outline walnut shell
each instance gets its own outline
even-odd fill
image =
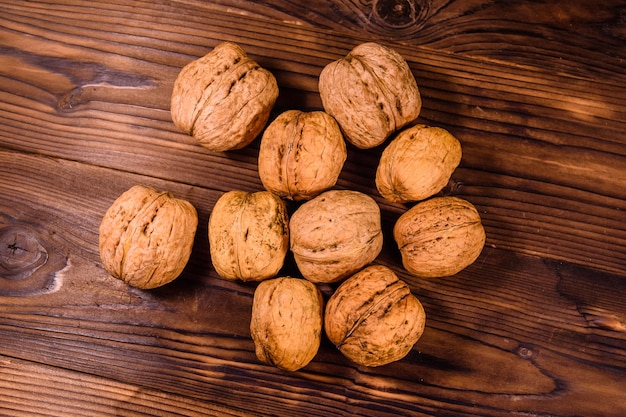
[[[372,265],[355,274],[343,282],[328,300],[325,311],[324,322],[325,332],[331,342],[348,358],[358,364],[371,367],[384,365],[401,359],[409,353],[424,331],[426,316],[423,306],[411,292],[410,288],[389,268],[381,265]]]
[[[456,274],[474,262],[480,254],[485,242],[485,231],[482,225],[480,215],[472,204],[462,198],[448,196],[434,198],[418,203],[399,217],[393,229],[394,238],[399,248],[402,258],[402,263],[407,271],[415,276],[427,278],[449,276]]]
[[[373,198],[360,192],[348,190],[329,190],[304,203],[293,213],[290,223],[290,247],[299,270],[303,277],[315,283],[330,283],[337,282],[359,270],[374,260],[382,249],[383,239],[380,208]]]
[[[105,213],[99,228],[99,250],[103,267],[111,275],[136,288],[147,289],[155,288],[170,282],[178,277],[186,265],[191,253],[198,222],[197,212],[193,205],[187,201],[176,198],[170,193],[158,191],[153,188],[141,185],[135,185],[118,197]]]
[[[171,114],[174,124],[184,132],[192,136],[204,147],[215,152],[239,149],[248,145],[260,134],[267,122],[278,95],[278,87],[274,76],[256,62],[248,57],[241,47],[231,42],[225,42],[218,45],[206,55],[186,65],[176,78],[171,98]]]
[[[257,358],[263,362],[290,371],[294,371],[304,367],[314,358],[318,351],[320,345],[323,321],[323,299],[321,293],[315,284],[300,278],[282,277],[264,281],[259,284],[254,293],[250,331],[254,344]]]
[[[386,200],[396,203],[403,203],[423,200],[441,191],[449,181],[454,171],[460,163],[462,154],[460,142],[446,130],[438,127],[430,127],[423,125],[415,125],[402,131],[387,145],[382,154],[377,168],[375,180],[378,191]]]
[[[381,144],[394,132],[417,119],[421,109],[421,98],[416,81],[407,63],[401,55],[394,50],[376,43],[369,42],[358,45],[344,57],[325,66],[319,75],[319,91],[324,109],[337,120],[343,131],[347,141],[359,148],[372,148]]]
[[[231,191],[222,195],[216,203],[209,217],[208,232],[211,260],[216,271],[221,277],[232,280],[259,281],[276,276],[283,265],[289,245],[288,215],[285,202],[279,197],[268,191],[262,191],[251,193],[243,191]]]
[[[298,201],[308,200],[333,187],[336,183],[347,156],[346,144],[337,122],[329,115],[323,111],[304,112],[296,110],[289,110],[284,112],[268,125],[262,137],[258,157],[258,170],[261,181],[266,189],[282,197]]]

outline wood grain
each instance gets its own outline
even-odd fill
[[[220,416],[243,416],[248,415],[233,408],[221,408],[214,404],[207,406],[201,401],[149,389],[99,377],[70,371],[41,364],[0,356],[0,391],[3,395],[3,400],[0,404],[0,413],[17,417],[52,416],[106,416],[187,415]],[[23,388],[15,391],[15,385]]]
[[[621,1],[575,2],[440,0],[305,1],[155,1],[0,1],[0,368],[0,415],[274,415],[625,416],[622,385],[626,378],[626,142],[625,5]],[[168,110],[173,82],[181,67],[223,41],[236,41],[279,80],[280,96],[273,116],[286,109],[321,109],[316,80],[322,68],[361,42],[373,39],[394,47],[406,58],[418,81],[424,104],[419,122],[445,127],[463,143],[463,160],[442,194],[465,197],[477,206],[487,231],[487,244],[478,261],[455,277],[435,280],[419,280],[403,272],[397,250],[388,238],[377,262],[391,267],[405,280],[427,309],[427,329],[407,358],[382,368],[362,368],[346,360],[325,338],[315,361],[300,372],[288,373],[258,362],[248,330],[254,285],[220,280],[210,264],[206,226],[213,204],[226,190],[262,190],[257,170],[258,141],[242,151],[209,153],[174,127]],[[201,219],[191,260],[180,279],[158,290],[138,291],[105,274],[100,264],[97,243],[100,218],[117,196],[137,182],[168,190],[194,203]],[[408,206],[388,204],[375,192],[374,173],[382,148],[362,151],[351,147],[337,186],[372,194],[382,208],[384,233],[390,236],[394,221]],[[290,259],[282,273],[298,274]],[[326,298],[334,288],[322,286]]]
[[[395,269],[424,304],[428,318],[427,330],[413,352],[400,362],[375,370],[357,367],[342,357],[326,340],[313,363],[300,373],[286,373],[257,362],[248,329],[254,285],[235,283],[218,278],[209,264],[206,231],[201,230],[188,268],[178,280],[168,286],[154,291],[133,290],[106,274],[98,263],[96,231],[102,214],[119,193],[135,183],[145,183],[173,191],[198,206],[201,224],[206,224],[210,210],[219,192],[67,161],[1,151],[2,178],[16,188],[2,197],[14,211],[4,214],[3,223],[45,233],[36,236],[48,253],[66,254],[56,271],[46,271],[56,283],[43,295],[3,297],[0,336],[3,341],[0,354],[182,396],[193,402],[209,398],[218,406],[260,415],[290,415],[304,409],[316,415],[340,414],[346,401],[351,404],[345,415],[368,415],[374,410],[381,415],[429,413],[441,408],[460,415],[472,413],[479,401],[486,415],[496,415],[507,410],[547,412],[564,415],[585,410],[591,413],[606,411],[601,404],[616,404],[621,395],[619,382],[626,366],[626,305],[622,295],[626,282],[620,277],[489,248],[476,263],[454,278],[433,281],[413,279],[400,268],[395,250],[387,246],[378,261]],[[38,172],[55,172],[53,179],[32,175]],[[40,219],[57,219],[43,226]],[[614,416],[626,412],[617,406]],[[544,405],[535,409],[539,397]],[[74,217],[80,207],[80,220]]]
[[[282,92],[275,114],[288,108],[320,109],[316,78],[323,65],[347,52],[356,41],[339,34],[324,43],[320,30],[248,18],[258,29],[236,35],[239,16],[191,6],[157,7],[139,2],[134,6],[90,5],[42,6],[33,14],[32,6],[7,5],[4,36],[12,49],[4,56],[5,68],[15,68],[3,80],[4,145],[16,150],[46,154],[215,189],[261,189],[256,168],[257,143],[245,151],[214,155],[202,149],[174,128],[169,115],[169,98],[174,79],[181,66],[210,49],[218,41],[207,36],[219,31],[221,39],[238,41],[263,64],[276,73]],[[626,231],[624,224],[626,165],[624,146],[626,90],[623,84],[604,83],[547,72],[536,71],[400,45],[396,48],[409,60],[418,80],[425,102],[420,121],[449,129],[462,142],[464,154],[461,169],[455,174],[449,193],[466,197],[477,204],[483,213],[491,245],[595,267],[619,273],[626,268]],[[341,178],[344,188],[356,183],[375,195],[372,171],[380,151],[355,151]],[[295,48],[298,39],[308,39],[306,51]],[[194,16],[184,26],[175,18]],[[286,31],[290,36],[274,37],[277,30]],[[169,169],[153,163],[159,158]],[[43,121],[33,127],[31,120]]]
[[[549,69],[555,72],[600,81],[612,80],[619,83],[625,73],[623,62],[626,56],[623,46],[626,35],[626,6],[622,0],[602,0],[591,3],[579,0],[567,2],[526,1],[513,3],[505,1],[389,0],[356,1],[352,0],[320,0],[313,5],[305,0],[292,1],[288,6],[279,0],[265,1],[261,4],[251,1],[232,2],[221,0],[216,3],[231,6],[241,14],[248,14],[325,29],[359,38],[363,37],[429,50],[450,52],[459,55],[481,58],[487,67],[494,61],[534,68]],[[197,0],[185,0],[184,3],[201,8],[216,7]]]

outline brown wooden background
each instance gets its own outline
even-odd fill
[[[626,2],[616,0],[572,1],[398,0],[283,1],[119,0],[0,0],[0,414],[8,416],[244,415],[449,416],[626,416],[626,32]],[[236,41],[256,60],[276,75],[281,93],[273,116],[286,109],[321,109],[316,80],[323,66],[368,39],[394,47],[408,60],[421,89],[424,105],[420,121],[448,129],[463,143],[463,159],[444,193],[464,197],[478,206],[487,232],[487,245],[477,262],[453,278],[423,281],[404,274],[390,238],[377,262],[393,267],[424,304],[428,317],[425,334],[405,360],[379,368],[361,368],[344,359],[326,339],[312,364],[292,374],[258,362],[248,329],[254,285],[228,282],[217,277],[208,258],[206,223],[213,204],[225,190],[261,190],[256,167],[258,140],[245,150],[221,154],[206,152],[173,126],[169,112],[169,98],[177,71],[224,40]],[[151,184],[190,200],[199,210],[200,226],[191,261],[182,276],[172,284],[153,291],[134,290],[106,275],[98,261],[98,227],[103,213],[118,195],[136,183]],[[381,149],[365,151],[352,148],[337,187],[364,191],[380,201],[386,234],[405,207],[385,203],[377,194],[372,178]],[[288,261],[284,273],[297,273]]]

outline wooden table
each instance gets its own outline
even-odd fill
[[[626,416],[626,42],[626,3],[622,0],[521,1],[421,0],[321,1],[173,0],[1,0],[0,13],[0,414],[4,416],[214,415],[355,416],[429,415],[440,416]],[[376,41],[391,46],[406,58],[418,82],[424,105],[419,121],[448,129],[463,143],[463,159],[443,194],[463,197],[479,208],[488,240],[478,261],[454,277],[429,280],[414,278],[404,272],[390,235],[377,262],[393,268],[422,302],[428,315],[425,333],[406,358],[379,368],[359,367],[342,356],[325,338],[315,359],[301,371],[285,372],[257,361],[249,330],[254,285],[220,279],[210,264],[206,226],[213,204],[227,190],[261,191],[257,170],[258,140],[241,151],[210,153],[172,125],[169,102],[174,80],[182,67],[226,40],[236,42],[276,76],[281,92],[272,117],[287,109],[321,109],[316,80],[322,68],[361,42]],[[121,193],[138,182],[165,189],[192,202],[198,208],[200,224],[191,260],[177,281],[155,290],[136,290],[107,275],[98,258],[98,228],[104,212]],[[388,204],[376,193],[373,176],[382,147],[363,151],[349,146],[348,159],[336,187],[366,192],[380,203],[385,234],[407,206]]]

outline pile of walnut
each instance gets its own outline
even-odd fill
[[[377,147],[393,137],[382,152],[374,181],[381,196],[392,203],[413,204],[398,219],[392,232],[406,271],[419,278],[453,276],[476,260],[485,244],[485,234],[478,211],[468,201],[455,197],[437,197],[461,161],[461,145],[455,137],[442,128],[415,124],[422,106],[418,85],[405,60],[396,51],[375,43],[360,44],[345,57],[327,65],[319,76],[319,91],[324,111],[286,111],[267,124],[279,91],[273,75],[248,57],[238,45],[226,41],[204,56],[183,68],[175,82],[171,103],[172,119],[177,126],[211,151],[226,151],[246,146],[262,133],[257,168],[265,190],[252,193],[234,190],[222,195],[211,211],[208,228],[211,261],[217,273],[225,279],[258,282],[254,294],[250,330],[259,360],[289,371],[305,367],[317,354],[323,333],[349,359],[363,366],[379,366],[404,358],[425,331],[425,312],[421,303],[389,267],[374,264],[383,246],[380,206],[373,198],[358,191],[334,189],[347,157],[346,142],[361,149]],[[153,288],[175,279],[188,261],[197,224],[196,211],[190,204],[150,189],[134,187],[114,202],[102,221],[99,246],[105,270],[138,288]],[[302,278],[278,276],[290,250]],[[325,304],[317,284],[338,284]],[[285,198],[299,203],[289,219]]]

